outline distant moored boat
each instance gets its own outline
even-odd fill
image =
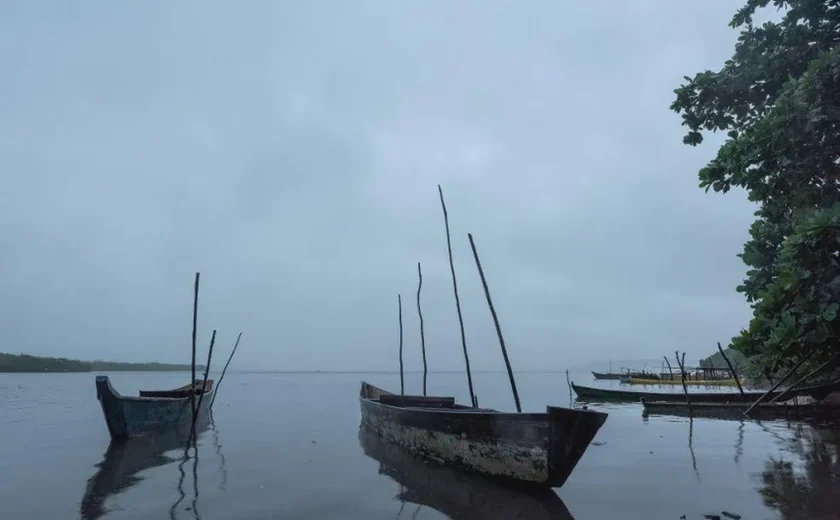
[[[620,380],[622,375],[618,373],[603,373],[592,371],[594,378],[600,380]]]
[[[570,384],[580,400],[625,402],[640,402],[643,398],[649,401],[685,403],[686,398],[684,392],[661,393],[657,392],[630,391],[590,387],[578,385],[573,382]],[[765,391],[747,391],[742,394],[738,391],[735,392],[689,392],[689,397],[693,402],[716,403],[731,403],[742,402],[751,403],[763,395]],[[791,397],[800,396],[808,396],[817,400],[823,399],[829,394],[839,388],[838,385],[816,385],[804,387],[793,390],[780,390],[767,394],[766,399],[773,399],[783,393]]]

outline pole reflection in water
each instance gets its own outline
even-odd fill
[[[198,459],[197,441],[194,441],[193,448],[193,494],[192,509],[193,515],[196,520],[199,520],[200,516],[198,510],[198,498],[199,494],[198,483],[198,474],[197,469],[198,463],[199,457]]]
[[[186,451],[178,465],[178,469],[180,476],[176,487],[179,497],[170,509],[170,519],[175,520],[177,517],[176,512],[177,508],[185,498],[186,494],[183,488],[183,483],[185,479],[186,475],[184,468],[185,463],[190,459]]]
[[[735,445],[735,452],[734,461],[736,466],[740,467],[740,459],[743,454],[743,448],[744,432],[745,422],[742,418],[739,422],[738,431],[738,439]]]
[[[118,443],[110,443],[101,462],[96,465],[97,471],[88,481],[80,506],[80,515],[83,520],[96,520],[107,514],[109,510],[106,506],[106,501],[141,482],[145,478],[139,474],[146,470],[172,463],[177,460],[165,453],[183,447],[189,436],[188,432],[179,431],[160,435],[150,435]],[[197,423],[198,432],[207,428],[207,420]]]
[[[574,520],[560,497],[550,488],[523,487],[497,481],[481,475],[473,474],[447,467],[411,454],[381,439],[375,432],[362,425],[359,430],[359,440],[365,454],[379,463],[379,473],[386,475],[400,486],[397,498],[401,503],[400,514],[406,502],[434,509],[453,519],[527,519],[532,520],[551,519]],[[419,507],[413,517],[419,513]]]
[[[840,510],[837,499],[840,494],[840,431],[836,428],[799,427],[785,444],[785,451],[793,455],[792,460],[785,460],[784,451],[780,450],[779,455],[769,457],[761,474],[761,484],[759,491],[766,505],[778,511],[782,519],[787,520],[799,519],[820,520],[836,519]]]
[[[219,435],[217,427],[215,423],[213,412],[211,408],[209,415],[211,429],[213,437],[213,443],[216,453],[219,458],[220,469],[222,477],[219,489],[222,491],[226,491],[226,485],[228,476],[227,471],[225,466],[226,462],[225,458],[221,451],[221,445],[219,439]]]
[[[693,449],[693,418],[689,416],[689,424],[688,445],[692,461],[692,466],[696,477],[699,483],[700,481],[700,475],[697,467],[697,463],[695,453]]]

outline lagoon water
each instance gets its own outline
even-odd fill
[[[196,458],[184,459],[182,447],[165,450],[138,446],[108,450],[109,438],[95,394],[93,374],[0,374],[0,519],[266,519],[493,518],[535,518],[533,511],[552,510],[557,518],[594,519],[699,519],[726,511],[745,519],[840,519],[840,431],[836,428],[772,422],[730,421],[653,416],[643,419],[640,405],[590,405],[610,413],[607,421],[566,484],[547,499],[502,490],[473,477],[438,471],[392,451],[380,452],[360,444],[358,392],[360,379],[398,391],[399,374],[275,373],[228,372],[219,390],[211,425],[200,433]],[[522,373],[516,376],[524,411],[543,411],[546,404],[569,405],[569,391],[564,374]],[[123,394],[136,395],[137,390],[180,386],[190,378],[183,373],[113,373],[113,386]],[[506,373],[477,373],[473,381],[482,406],[514,410]],[[455,396],[461,402],[468,402],[465,375],[433,372],[428,379],[430,394]],[[406,392],[420,393],[421,374],[406,374]],[[572,373],[572,379],[582,384],[596,384],[589,373]]]

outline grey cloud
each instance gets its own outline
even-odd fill
[[[753,213],[743,194],[705,195],[696,187],[696,172],[715,151],[715,139],[697,150],[682,146],[679,118],[667,109],[682,75],[718,66],[731,54],[736,34],[725,25],[738,4],[594,1],[574,7],[561,3],[390,3],[176,2],[123,4],[92,2],[10,2],[0,8],[0,63],[6,79],[0,85],[0,350],[73,357],[178,362],[187,359],[192,274],[202,271],[201,337],[218,327],[223,344],[244,330],[239,367],[282,369],[392,369],[396,367],[396,293],[403,293],[408,366],[420,367],[414,292],[417,260],[424,266],[424,310],[431,368],[460,369],[462,360],[436,184],[443,184],[450,211],[470,349],[476,368],[503,369],[465,233],[474,232],[516,368],[556,368],[611,357],[656,358],[677,348],[701,357],[746,325],[750,310],[734,290],[745,270],[737,258]]]

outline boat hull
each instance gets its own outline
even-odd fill
[[[643,398],[651,401],[674,402],[685,402],[685,393],[662,393],[606,389],[582,386],[572,383],[572,388],[580,400],[623,402],[639,402]],[[734,393],[728,392],[707,392],[701,393],[689,392],[690,399],[700,402],[754,402],[765,392],[746,392],[742,395],[738,392]],[[772,393],[771,398],[776,395]]]
[[[644,408],[643,415],[647,416],[652,415],[686,416],[735,420],[742,420],[752,403],[714,403],[692,402],[690,407],[685,403],[676,403],[644,400],[643,404]],[[824,403],[798,404],[770,403],[761,403],[752,409],[748,417],[754,419],[785,419],[834,420],[840,416],[840,405]]]
[[[120,395],[112,386],[107,376],[96,376],[97,398],[101,405],[109,433],[113,441],[124,441],[131,438],[173,430],[191,427],[192,411],[190,397],[178,398],[152,397],[137,397]],[[201,403],[200,415],[208,413],[212,395],[212,390],[205,393]],[[200,396],[196,396],[197,402]]]
[[[646,379],[634,377],[629,377],[629,384],[648,385],[682,385],[683,381],[680,379],[668,380],[670,379]],[[738,385],[734,379],[716,380],[690,380],[686,379],[684,383],[687,385],[704,386],[730,386],[734,387]]]
[[[440,399],[441,407],[398,406],[382,403],[381,397],[394,395],[363,382],[360,397],[362,423],[374,431],[385,440],[416,454],[470,471],[495,477],[556,487],[562,486],[606,419],[607,414],[593,411],[548,407],[547,413],[506,413],[455,405],[453,400]]]
[[[600,380],[620,380],[623,374],[613,373],[601,373],[592,371],[594,378]]]
[[[668,402],[685,403],[685,392],[673,393],[667,393],[632,391],[598,388],[578,385],[573,382],[570,384],[580,400],[596,402],[604,401],[623,402],[639,402],[642,398],[652,402]],[[695,392],[689,391],[689,398],[692,402],[705,403],[753,403],[766,393],[764,392],[716,392]],[[833,384],[814,385],[791,390],[782,390],[771,392],[764,397],[768,401],[785,394],[781,397],[792,398],[798,396],[807,396],[819,401],[838,389],[838,385]]]

